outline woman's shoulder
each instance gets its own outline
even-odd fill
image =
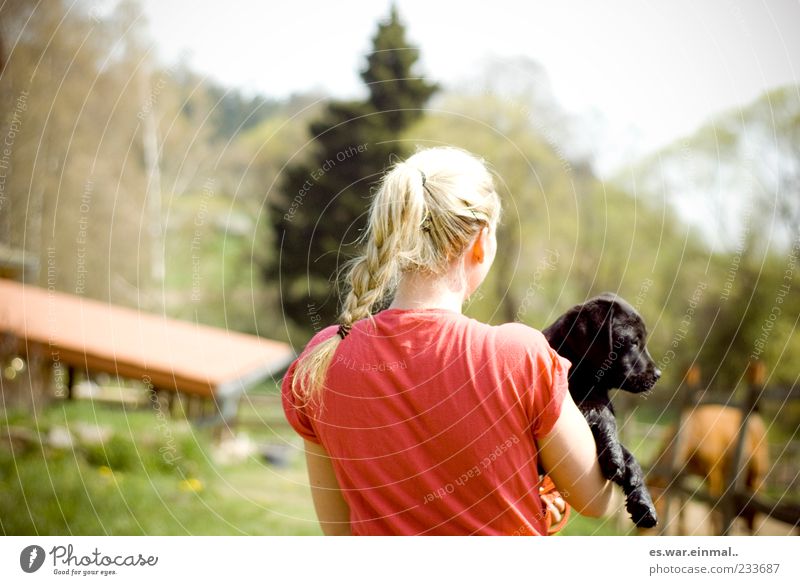
[[[492,327],[493,344],[492,342],[493,352],[502,356],[511,363],[517,363],[521,360],[528,362],[539,362],[547,359],[552,350],[542,332],[534,328],[518,322],[510,322]]]
[[[539,330],[519,322],[510,322],[493,327],[496,336],[503,341],[509,344],[520,347],[522,349],[529,348],[544,349],[549,348],[549,344],[543,334]]]

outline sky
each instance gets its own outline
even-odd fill
[[[420,71],[444,85],[468,78],[482,58],[510,59],[523,55],[536,60],[548,71],[556,98],[571,113],[600,121],[596,149],[600,174],[612,174],[640,156],[687,135],[717,113],[745,105],[770,88],[800,81],[800,4],[799,0],[599,1],[558,0],[550,2],[400,0],[396,2],[410,41],[421,49]],[[320,90],[337,97],[358,97],[365,91],[358,75],[378,22],[389,13],[390,0],[283,2],[232,0],[142,0],[158,55],[168,64],[183,56],[195,69],[228,85],[274,97],[285,97],[294,92]]]

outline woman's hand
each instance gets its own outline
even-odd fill
[[[556,492],[553,493],[540,496],[541,497],[551,515],[552,524],[555,525],[562,521],[563,516],[566,512],[566,501]]]
[[[539,490],[540,497],[546,509],[546,523],[549,536],[558,532],[566,525],[569,509],[568,505],[549,476],[545,475],[540,481]]]

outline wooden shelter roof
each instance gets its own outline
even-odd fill
[[[0,279],[0,331],[17,337],[21,346],[40,345],[61,362],[85,370],[103,372],[142,381],[160,389],[169,389],[192,394],[220,397],[237,393],[248,386],[282,371],[296,355],[288,344],[127,308],[6,280]]]

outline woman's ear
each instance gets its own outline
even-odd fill
[[[489,235],[487,227],[483,227],[476,237],[472,247],[472,259],[477,263],[483,263],[486,256],[486,251],[488,243],[488,239]]]

